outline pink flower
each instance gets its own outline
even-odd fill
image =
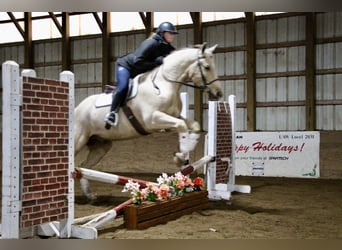
[[[169,195],[169,186],[165,184],[161,184],[159,190],[159,199],[164,199],[168,197]]]
[[[178,179],[176,184],[176,188],[183,189],[184,189],[185,185],[185,184],[184,180],[180,179]]]
[[[187,187],[192,187],[194,185],[190,178],[186,177],[185,177],[184,181],[184,185]]]
[[[146,191],[145,193],[146,189],[142,189],[140,192],[141,194],[141,198],[142,200],[146,200],[147,196],[146,198]]]

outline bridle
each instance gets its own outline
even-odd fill
[[[162,69],[162,75],[164,79],[170,82],[177,83],[186,86],[191,87],[197,89],[204,90],[210,85],[214,82],[218,80],[218,78],[215,79],[209,82],[207,82],[207,80],[203,72],[202,67],[200,60],[201,59],[206,57],[202,56],[198,53],[197,60],[197,65],[199,69],[201,76],[202,81],[202,85],[200,86],[189,84],[190,81],[186,82],[182,81],[173,80],[166,77]],[[155,79],[157,74],[155,74],[152,80],[153,83],[156,88],[156,84],[154,82]],[[162,67],[159,68],[159,69],[160,70]]]

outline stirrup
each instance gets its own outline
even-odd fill
[[[104,120],[106,123],[106,129],[107,127],[107,123],[110,126],[117,126],[118,122],[118,114],[116,112],[112,111],[110,112],[106,115]]]

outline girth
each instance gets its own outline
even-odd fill
[[[133,127],[134,127],[137,132],[142,135],[146,135],[151,134],[147,132],[141,125],[134,115],[131,109],[131,108],[126,105],[125,105],[122,107],[121,108],[128,119]]]

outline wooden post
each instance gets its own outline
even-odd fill
[[[67,12],[63,12],[62,15],[62,71],[69,70],[71,69],[70,48],[70,28],[69,13]]]
[[[25,68],[32,69],[34,68],[34,57],[32,41],[32,13],[30,12],[25,12],[24,15],[25,30],[24,37],[25,50],[24,65]]]
[[[306,111],[306,130],[312,131],[316,129],[316,122],[315,99],[315,87],[316,83],[315,72],[315,38],[316,26],[315,13],[306,13],[306,72],[306,107],[305,105]]]
[[[102,88],[104,91],[106,85],[110,83],[111,75],[110,65],[111,57],[110,35],[111,29],[111,19],[110,12],[103,12],[102,15],[102,21],[103,25],[102,34]]]
[[[256,131],[256,79],[255,75],[256,75],[255,69],[256,61],[256,51],[255,47],[256,42],[255,27],[255,16],[254,12],[245,12],[246,18],[247,42],[247,131]]]
[[[200,125],[202,129],[203,127],[203,91],[195,88],[194,93],[194,118]],[[203,40],[203,36],[202,17],[202,13],[200,12],[190,12],[191,17],[193,22],[194,32],[194,44],[202,44]]]

